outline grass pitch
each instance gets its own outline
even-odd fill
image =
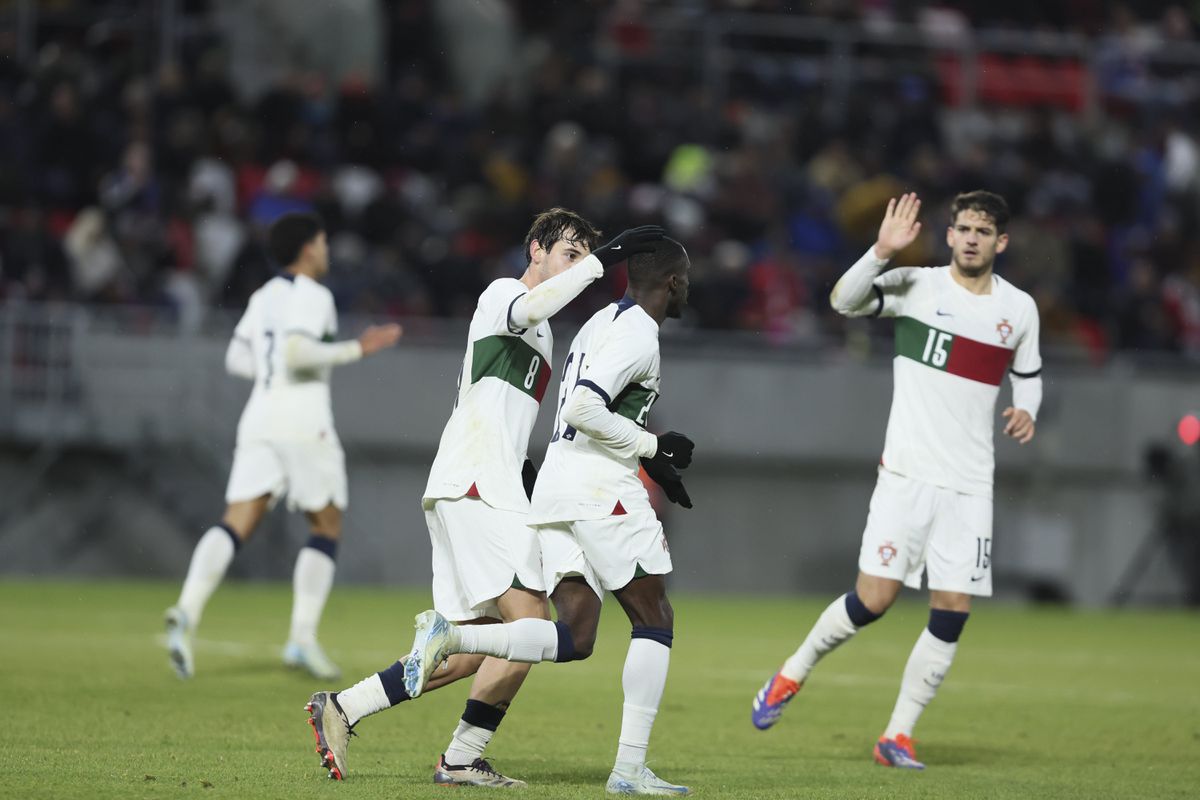
[[[918,727],[918,754],[930,767],[922,774],[875,767],[870,749],[889,716],[905,661],[927,614],[920,601],[906,602],[822,663],[776,729],[758,733],[749,723],[750,697],[798,642],[827,600],[679,596],[671,675],[651,744],[650,765],[668,780],[689,784],[699,798],[1180,798],[1200,795],[1200,616],[1177,612],[1093,613],[978,604],[950,675]],[[410,646],[412,616],[429,602],[423,593],[337,587],[323,622],[323,642],[346,670],[343,686],[325,687],[279,666],[278,649],[286,632],[291,590],[284,585],[228,584],[216,593],[199,632],[196,679],[180,683],[170,670],[160,640],[162,610],[176,597],[177,584],[7,582],[0,584],[0,676],[7,691],[3,718],[8,758],[0,796],[19,798],[351,798],[444,797],[447,790],[430,785],[433,761],[445,746],[464,704],[466,685],[454,685],[361,722],[349,753],[349,781],[332,783],[318,765],[303,706],[312,690],[342,687],[387,665]],[[536,666],[489,751],[499,770],[531,782],[525,798],[599,798],[615,753],[621,706],[620,676],[629,629],[614,602],[608,604],[595,657],[585,663]]]

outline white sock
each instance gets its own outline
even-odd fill
[[[350,725],[354,725],[362,718],[392,707],[378,672],[360,681],[348,689],[338,692],[337,697],[338,703],[347,717]]]
[[[456,626],[457,644],[455,652],[468,654],[480,653],[511,661],[526,663],[536,663],[555,660],[558,649],[558,629],[554,622],[547,620],[528,618],[502,624]]]
[[[187,616],[189,625],[193,630],[198,626],[207,602],[221,581],[236,551],[234,542],[229,532],[220,526],[213,526],[200,539],[194,550],[187,574],[177,604]]]
[[[645,763],[651,730],[663,695],[670,659],[670,648],[660,642],[644,638],[632,638],[623,671],[624,704],[615,771],[627,775],[635,774]]]
[[[482,757],[483,752],[494,734],[493,730],[473,725],[460,719],[450,743],[444,754],[446,764],[454,766],[470,765],[478,758]]]
[[[801,645],[793,655],[786,660],[780,671],[785,677],[798,682],[804,681],[820,659],[849,639],[860,629],[851,622],[846,607],[845,596],[841,596],[831,603],[820,616]]]
[[[912,651],[903,675],[900,692],[892,716],[885,733],[886,738],[892,738],[901,733],[911,737],[915,724],[927,704],[933,699],[951,664],[958,644],[946,642],[936,637],[926,628],[921,633]]]
[[[315,643],[318,624],[333,582],[336,565],[334,559],[325,553],[310,546],[305,546],[300,551],[296,559],[293,577],[294,599],[289,640],[302,645]]]

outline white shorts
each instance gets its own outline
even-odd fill
[[[432,546],[433,597],[435,609],[450,621],[464,621],[484,617],[501,618],[496,600],[514,585],[544,592],[536,531],[526,524],[527,514],[494,508],[481,499],[472,496],[453,499],[436,499],[424,509]]]
[[[344,453],[338,441],[284,442],[259,440],[239,444],[236,448],[226,493],[226,502],[232,503],[250,500],[269,494],[272,506],[286,494],[288,509],[309,512],[319,511],[331,504],[344,511],[349,506]]]
[[[641,574],[669,575],[673,568],[663,527],[653,511],[649,510],[606,517],[601,519],[547,524],[538,527],[545,584],[550,592],[567,576],[582,576],[599,597],[603,598],[605,591],[620,590]]]
[[[922,572],[927,570],[929,590],[956,592],[986,597],[992,594],[991,546],[992,538],[992,498],[967,494],[907,478],[880,467],[860,550],[859,568],[864,574],[901,581],[911,588],[920,589]]]

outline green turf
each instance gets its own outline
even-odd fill
[[[778,727],[765,734],[752,729],[748,718],[751,695],[804,634],[825,600],[677,597],[677,635],[668,687],[651,746],[651,766],[667,779],[690,784],[698,796],[718,798],[1032,798],[1197,797],[1200,782],[1200,618],[1180,612],[1074,613],[982,604],[969,625],[952,672],[918,728],[919,754],[930,766],[920,775],[875,767],[869,750],[890,712],[903,664],[926,615],[917,601],[900,605],[858,639],[824,661]],[[162,610],[174,599],[177,586],[159,583],[8,583],[0,584],[0,676],[4,690],[5,797],[397,798],[446,796],[430,784],[431,768],[461,712],[466,686],[453,686],[362,722],[350,750],[350,780],[336,785],[319,769],[302,707],[316,683],[279,667],[276,653],[286,628],[290,597],[284,585],[223,586],[207,610],[197,654],[198,678],[183,684],[172,675],[158,640]],[[594,658],[581,664],[536,666],[490,751],[498,768],[532,783],[527,798],[598,798],[615,752],[621,705],[620,676],[629,628],[610,606]],[[385,666],[409,645],[412,615],[426,603],[421,594],[338,587],[326,612],[323,641],[353,680]]]

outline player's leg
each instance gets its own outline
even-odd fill
[[[939,488],[937,513],[929,541],[927,562],[930,590],[930,613],[928,623],[917,639],[905,668],[898,698],[888,725],[875,750],[876,760],[884,765],[924,768],[916,758],[911,736],[920,715],[934,698],[953,661],[960,637],[970,613],[972,595],[991,596],[991,527],[992,506],[990,498],[966,495]]]
[[[598,593],[603,589],[591,585],[587,578],[577,578],[588,569],[568,527],[555,525],[540,527],[537,532],[540,561],[544,569],[544,577],[537,578],[537,583],[556,587],[552,596],[559,618],[555,623],[547,619],[523,618],[497,625],[462,626],[453,624],[442,612],[431,610],[418,615],[413,647],[406,662],[405,685],[410,695],[419,696],[442,659],[454,653],[483,654],[509,661],[531,663],[578,660],[590,655],[600,608]],[[435,544],[435,577],[438,570],[437,548]],[[564,580],[564,576],[576,576],[576,580]],[[437,598],[435,581],[435,606]]]
[[[632,794],[689,794],[689,788],[664,781],[646,767],[646,757],[650,736],[665,688],[673,639],[673,609],[667,597],[664,574],[647,574],[633,579],[623,588],[613,591],[632,625],[631,638],[622,674],[624,700],[617,755],[606,787],[609,793]]]
[[[305,512],[311,531],[310,537],[298,553],[293,570],[293,605],[288,640],[283,651],[283,660],[286,666],[304,668],[315,677],[324,680],[333,680],[340,676],[340,670],[324,652],[317,641],[317,629],[334,580],[337,550],[342,530],[342,512],[336,505],[330,503],[319,510]]]
[[[799,647],[757,693],[752,703],[751,720],[756,727],[764,730],[773,726],[821,659],[855,636],[859,630],[880,618],[894,602],[904,582],[919,588],[924,546],[933,506],[926,487],[881,469],[872,497],[860,548],[859,573],[853,590],[837,598],[824,610]]]
[[[224,576],[233,558],[243,542],[249,539],[269,507],[271,495],[267,494],[253,499],[231,502],[227,507],[221,522],[208,530],[201,538],[193,552],[186,577],[176,604],[166,611],[165,622],[170,661],[180,678],[189,678],[195,673],[191,639],[201,619],[205,606]]]
[[[488,657],[484,660],[475,677],[464,712],[445,751],[441,756],[435,769],[434,782],[441,785],[477,785],[506,788],[525,786],[524,782],[505,777],[492,768],[483,755],[529,671],[531,664]],[[503,620],[532,619],[546,621],[548,617],[546,595],[540,591],[512,587],[495,601]]]

